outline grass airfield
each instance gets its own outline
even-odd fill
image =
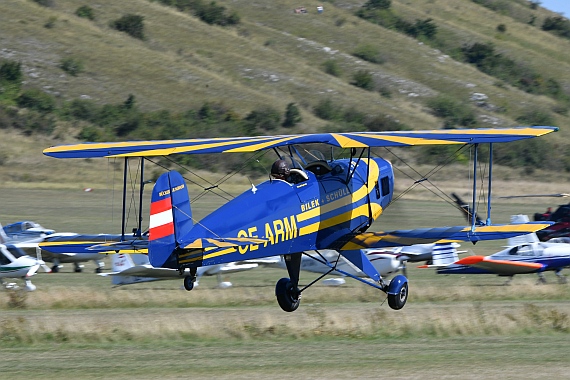
[[[404,309],[395,312],[389,308],[382,294],[353,280],[336,289],[317,284],[305,292],[299,310],[293,313],[282,313],[274,297],[274,282],[287,275],[285,271],[261,268],[228,276],[234,285],[232,289],[216,289],[216,278],[202,278],[198,287],[192,292],[181,291],[179,281],[162,281],[112,288],[109,279],[95,275],[93,263],[86,263],[83,273],[73,273],[71,265],[66,265],[59,274],[39,273],[32,279],[38,290],[22,295],[24,308],[11,307],[12,294],[6,291],[0,292],[0,374],[8,379],[73,377],[79,379],[104,378],[264,378],[367,378],[388,377],[397,379],[424,378],[470,379],[475,378],[567,378],[570,365],[566,354],[570,348],[570,284],[558,284],[553,273],[545,274],[549,284],[536,286],[536,275],[516,276],[510,286],[502,286],[505,279],[495,276],[440,276],[409,264],[410,297]],[[6,223],[29,218],[57,231],[92,232],[118,232],[120,196],[104,191],[17,189],[0,189],[2,196],[1,222]],[[389,208],[372,227],[376,230],[417,226],[464,224],[455,210],[436,202],[403,200]],[[505,202],[493,204],[494,223],[507,222],[510,214],[537,212],[557,204],[556,200],[533,200],[533,204]],[[476,254],[488,254],[500,249],[504,242],[461,246]],[[192,208],[196,217],[205,215],[218,200],[207,198]],[[312,281],[314,274],[302,273],[302,282]],[[107,272],[111,264],[106,257]]]

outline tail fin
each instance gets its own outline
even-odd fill
[[[530,234],[516,236],[508,239],[508,246],[516,246],[529,243],[535,243],[540,241],[538,238],[536,233],[528,233]],[[517,215],[511,215],[511,224],[523,224],[529,222],[529,217],[526,215],[519,214]]]
[[[435,244],[433,248],[432,258],[433,266],[445,266],[458,261],[458,255],[455,246],[451,243],[447,243],[443,244]]]
[[[3,228],[1,224],[0,225],[0,244],[2,244],[8,242],[9,239]]]
[[[111,255],[112,266],[111,281],[112,285],[118,286],[119,285],[125,285],[143,282],[155,281],[155,278],[141,277],[129,275],[123,275],[117,274],[125,271],[138,265],[148,264],[148,257],[143,254],[127,254],[117,253]],[[108,275],[107,273],[102,275]]]
[[[181,175],[175,171],[171,171],[161,175],[156,182],[153,189],[150,208],[149,241],[149,259],[151,264],[155,267],[164,267],[177,269],[176,259],[172,253],[177,247],[178,238],[189,232],[193,225],[189,197],[185,181]]]

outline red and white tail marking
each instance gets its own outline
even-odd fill
[[[149,234],[149,240],[156,240],[174,234],[174,229],[172,207],[171,198],[167,196],[167,198],[157,201],[151,203],[150,211]]]

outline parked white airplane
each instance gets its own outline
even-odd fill
[[[35,222],[24,220],[26,221],[21,221],[10,224],[3,227],[0,224],[0,230],[1,238],[7,243],[13,243],[34,241],[37,242],[41,241],[47,236],[53,234],[55,230],[42,227],[41,225]]]
[[[156,268],[151,265],[147,255],[143,254],[128,254],[116,253],[111,255],[112,267],[112,272],[98,274],[102,276],[112,276],[112,285],[125,285],[143,282],[174,279],[179,280],[190,274],[183,272],[181,275],[178,270],[166,268]],[[196,275],[197,279],[193,286],[197,286],[199,279],[203,276],[211,276],[216,275],[218,280],[218,286],[221,288],[227,288],[232,286],[231,282],[221,280],[223,275],[252,269],[257,267],[257,264],[243,264],[230,263],[199,267]]]
[[[432,253],[438,251],[452,250],[456,252],[456,248],[460,245],[456,243],[449,243],[447,244],[417,244],[419,245],[381,249],[372,249],[364,250],[368,258],[381,276],[388,276],[396,273],[401,270],[406,271],[406,262],[411,262],[430,261],[432,258]],[[319,251],[305,251],[301,261],[301,270],[317,273],[337,275],[344,276],[344,272],[354,276],[363,277],[367,276],[355,266],[334,250],[321,250]],[[286,263],[281,255],[253,260],[249,260],[246,262],[256,263],[268,267],[286,269]],[[324,279],[322,284],[334,286],[345,284],[344,278],[340,277]]]
[[[435,268],[438,274],[495,274],[501,276],[508,276],[509,278],[505,284],[509,284],[515,274],[537,273],[540,283],[545,283],[544,272],[553,270],[561,283],[567,283],[566,277],[561,274],[562,268],[570,266],[570,245],[565,238],[555,238],[545,242],[541,242],[535,233],[532,233],[508,239],[508,245],[505,249],[488,256],[469,256],[459,260],[455,253],[449,252],[434,256],[432,265],[420,266],[424,268]],[[524,215],[513,215],[510,223],[525,223],[529,221],[528,216]]]
[[[40,266],[44,265],[43,261],[26,255],[21,249],[13,245],[9,245],[3,244],[5,237],[5,235],[0,234],[0,283],[6,288],[14,288],[19,285],[12,282],[7,282],[4,280],[8,278],[17,279],[22,279],[25,284],[25,289],[29,291],[34,291],[37,287],[31,283],[30,277],[36,274]]]

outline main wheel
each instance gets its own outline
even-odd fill
[[[387,288],[388,303],[391,308],[395,310],[398,310],[404,307],[408,297],[408,282],[406,277],[402,275],[396,275],[391,281]]]
[[[184,287],[187,291],[191,291],[194,287],[194,284],[193,277],[191,276],[185,276],[183,282]]]
[[[300,295],[298,291],[298,288],[294,288],[292,283],[289,278],[281,278],[277,283],[275,292],[277,300],[280,306],[283,310],[287,312],[291,312],[295,311],[298,307],[300,303]]]

